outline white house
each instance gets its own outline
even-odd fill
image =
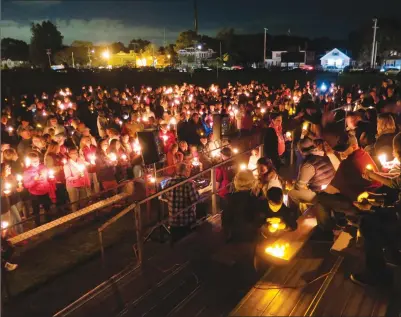
[[[203,61],[212,58],[213,54],[215,54],[215,52],[211,49],[204,49],[196,47],[190,47],[188,48],[179,50],[178,53],[178,57],[181,62],[181,65],[195,67],[195,66],[200,67]]]
[[[334,70],[332,71],[342,70],[344,67],[349,66],[351,62],[351,58],[336,48],[334,48],[334,49],[325,54],[324,56],[320,58],[321,62],[321,64],[324,70]]]
[[[272,51],[272,58],[270,59],[266,59],[265,63],[267,67],[276,66],[281,66],[281,55],[282,53],[286,53],[288,51]]]

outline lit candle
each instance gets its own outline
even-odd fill
[[[110,153],[109,156],[110,160],[114,162],[117,161],[117,157],[115,153]]]
[[[64,165],[67,164],[67,159],[63,158],[62,161],[62,162]]]
[[[244,164],[240,164],[240,170],[242,170],[242,171],[247,169],[247,165],[243,163]]]
[[[289,244],[282,244],[276,243],[271,246],[265,248],[265,253],[266,253],[278,258],[284,258],[286,251],[289,246]]]
[[[6,229],[9,225],[10,224],[6,221],[2,221],[1,223],[1,227],[2,229]]]
[[[12,185],[10,183],[6,182],[4,185],[4,193],[5,195],[9,195],[11,192]]]
[[[89,156],[90,164],[95,165],[96,157],[94,154]]]
[[[192,165],[195,166],[199,166],[200,165],[199,160],[197,157],[194,157],[192,161]]]
[[[238,154],[239,151],[238,148],[233,148],[233,152],[234,154]]]
[[[386,154],[382,154],[378,156],[378,158],[382,166],[383,166],[385,165],[387,161],[387,157]]]
[[[162,138],[164,142],[165,144],[169,138],[167,135],[162,135]]]
[[[309,124],[306,122],[305,122],[302,127],[302,129],[306,131],[307,129],[308,131]]]
[[[85,165],[83,164],[78,164],[78,166],[77,166],[79,173],[80,171],[81,177],[84,176]]]
[[[292,135],[291,132],[287,131],[289,132],[286,132],[286,135],[287,139],[290,139]]]
[[[29,167],[31,164],[31,159],[29,157],[25,157],[24,162],[25,160],[25,167]]]
[[[329,186],[327,185],[322,185],[321,188],[322,192],[324,190]]]
[[[126,154],[122,154],[121,158],[124,160],[127,160],[127,155]]]
[[[373,165],[372,164],[368,164],[366,167],[366,169],[372,171],[373,169]]]
[[[150,177],[149,178],[149,182],[151,183],[155,183],[156,182],[156,178],[152,176]]]
[[[9,133],[13,132],[13,127],[10,126],[6,129],[8,129]]]
[[[263,115],[266,111],[266,109],[265,108],[261,108],[261,112]]]
[[[18,183],[18,187],[22,187],[22,184],[23,176],[19,174],[17,174],[16,177],[16,179]]]
[[[54,177],[54,170],[50,169],[48,171],[48,175],[49,179],[54,179],[55,175]]]
[[[145,116],[142,117],[143,122],[148,122],[148,118]]]

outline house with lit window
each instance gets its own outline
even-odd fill
[[[186,48],[178,51],[178,58],[180,61],[182,66],[189,67],[201,67],[202,64],[207,60],[211,58],[212,58],[215,53],[212,49],[207,49],[200,45],[197,45],[199,46]]]
[[[334,49],[328,52],[322,57],[320,58],[323,69],[327,71],[339,71],[344,69],[344,67],[349,66],[351,63],[351,58],[336,48],[334,48]]]
[[[391,51],[384,52],[383,56],[384,54],[382,69],[384,71],[388,69],[392,69],[393,68],[401,70],[401,51],[393,50],[389,50]]]

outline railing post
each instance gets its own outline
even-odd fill
[[[103,267],[105,267],[105,258],[104,249],[103,240],[102,231],[100,230],[98,230],[99,243],[100,245],[101,256]]]
[[[215,168],[214,166],[211,170],[212,191],[212,213],[213,215],[217,214],[218,210],[217,209],[217,198],[216,194],[217,190],[216,185],[216,173]]]
[[[143,240],[142,229],[141,210],[140,205],[137,204],[134,209],[135,221],[137,240],[137,251],[138,261],[139,265],[142,265],[143,261]]]

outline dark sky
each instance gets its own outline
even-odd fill
[[[28,41],[30,37],[29,23],[49,19],[55,22],[64,36],[64,43],[69,44],[74,40],[87,40],[97,43],[105,43],[120,41],[126,44],[133,38],[139,37],[153,41],[157,44],[162,44],[165,30],[167,43],[174,42],[179,32],[193,27],[193,0],[115,1],[81,1],[75,0],[53,1],[16,1],[2,0],[1,37],[12,37]],[[400,15],[401,9],[401,0],[385,0],[381,1],[365,0],[338,0],[334,1],[314,0],[241,0],[198,0],[199,33],[214,36],[222,27],[234,27],[237,33],[262,33],[265,26],[271,34],[284,34],[290,29],[292,35],[315,37],[326,36],[336,39],[346,39],[350,31],[362,23],[371,21],[373,16],[384,17]]]

